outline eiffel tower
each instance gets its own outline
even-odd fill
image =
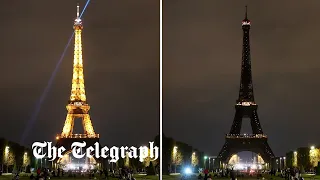
[[[56,138],[58,147],[62,146],[66,148],[71,148],[71,144],[74,142],[81,142],[85,141],[87,144],[87,146],[92,146],[95,142],[99,142],[99,134],[95,133],[89,114],[90,107],[87,102],[85,91],[84,78],[83,68],[82,49],[81,34],[83,27],[82,22],[79,16],[79,5],[77,5],[77,17],[74,21],[74,31],[75,41],[74,50],[73,73],[72,82],[71,95],[66,108],[68,112],[66,118],[63,128],[62,133],[57,135]],[[74,123],[76,119],[81,119],[84,131],[84,134],[73,134]]]
[[[254,102],[254,97],[252,80],[251,63],[250,50],[249,33],[251,25],[250,21],[247,17],[247,5],[246,8],[245,18],[242,22],[243,38],[242,62],[240,88],[238,100],[236,102],[235,108],[236,112],[230,132],[226,135],[225,139],[225,143],[223,147],[218,156],[220,163],[227,163],[233,154],[244,151],[250,151],[258,154],[262,157],[264,161],[270,163],[272,158],[274,158],[274,155],[269,145],[268,146],[267,136],[263,133],[261,125],[257,113],[258,105]],[[249,118],[251,123],[252,134],[240,134],[242,122],[242,118]]]

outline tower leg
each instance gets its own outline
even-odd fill
[[[230,134],[240,134],[241,129],[242,125],[242,119],[243,115],[240,109],[236,109],[236,113],[234,119],[230,132]]]
[[[253,134],[263,134],[262,128],[260,123],[259,120],[258,115],[256,110],[253,110],[252,114],[250,118],[252,130]]]
[[[73,114],[69,114],[68,112],[66,119],[63,129],[61,136],[65,137],[69,136],[72,132],[74,121],[73,123],[74,119]]]
[[[83,120],[82,121],[84,129],[85,134],[92,135],[94,136],[95,134],[91,121],[90,116],[89,114],[84,114]]]

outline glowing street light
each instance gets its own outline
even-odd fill
[[[205,170],[206,168],[206,159],[209,157],[205,156],[204,155],[204,160]]]
[[[315,146],[311,146],[310,149],[313,150],[315,149]]]
[[[177,151],[178,147],[176,146],[174,146],[173,151],[174,155],[173,153],[174,157],[175,163],[175,172],[176,174],[177,160],[178,157],[177,156]]]
[[[297,154],[297,151],[294,151],[294,154]]]
[[[6,146],[5,149],[5,153],[6,155],[9,151],[9,146]]]

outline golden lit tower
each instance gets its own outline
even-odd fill
[[[64,138],[99,138],[99,134],[95,134],[90,118],[90,116],[88,112],[90,108],[86,101],[85,89],[84,80],[83,66],[82,49],[81,34],[83,27],[82,22],[79,16],[79,5],[77,5],[77,17],[74,21],[74,26],[73,24],[75,40],[74,51],[73,72],[71,93],[70,98],[66,107],[68,112],[63,129],[61,134],[57,136],[57,139]],[[77,117],[82,119],[82,123],[84,130],[84,134],[73,134],[74,121]]]

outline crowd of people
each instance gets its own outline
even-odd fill
[[[287,180],[304,180],[302,176],[301,171],[299,168],[288,168],[285,170],[281,171],[281,176],[285,178]]]
[[[262,173],[267,174],[269,174],[271,176],[275,176],[277,175],[277,170],[276,169],[272,169],[269,171],[256,171],[253,173],[249,172],[243,173],[245,172],[241,172],[231,169],[216,170],[214,173],[210,173],[208,169],[206,169],[199,173],[198,178],[200,180],[212,180],[214,176],[215,177],[218,177],[229,178],[232,180],[236,180],[238,176],[239,177],[251,176],[255,176],[259,179],[263,179]],[[301,171],[297,168],[287,168],[289,169],[281,170],[282,171],[278,170],[278,172],[281,174],[278,174],[280,176],[286,180],[304,180],[304,178],[302,176]]]

